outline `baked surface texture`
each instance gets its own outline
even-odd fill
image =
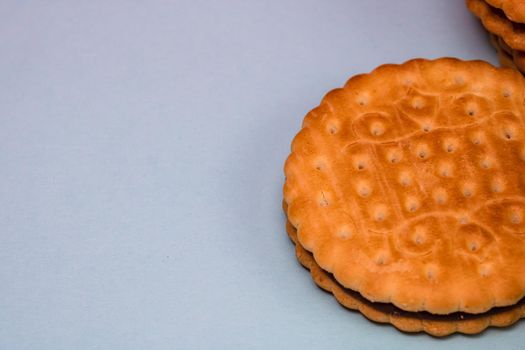
[[[327,93],[319,106],[306,115],[302,128],[292,143],[292,151],[285,164],[284,198],[288,218],[297,231],[299,244],[313,254],[318,265],[333,276],[343,286],[358,292],[370,301],[392,303],[404,311],[427,311],[433,314],[447,314],[455,312],[482,313],[494,307],[516,304],[525,294],[525,143],[524,112],[525,82],[516,70],[496,68],[485,62],[443,58],[433,61],[418,59],[399,65],[383,65],[370,73],[352,77],[344,87]]]
[[[506,17],[503,12],[491,6],[483,0],[466,0],[466,4],[470,11],[480,19],[484,27],[490,32],[502,38],[513,49],[525,51],[525,24],[513,22]]]
[[[433,336],[440,337],[449,335],[456,332],[468,334],[474,334],[479,333],[491,326],[500,327],[506,327],[525,317],[525,307],[523,299],[519,304],[497,310],[492,310],[487,313],[475,315],[467,315],[460,313],[450,315],[438,316],[417,312],[405,312],[390,304],[377,305],[367,300],[355,292],[345,288],[341,285],[328,273],[319,267],[313,258],[312,254],[305,250],[298,241],[295,228],[287,221],[286,230],[290,238],[295,245],[295,251],[297,259],[305,268],[309,270],[312,278],[316,285],[333,295],[340,304],[349,309],[358,311],[370,320],[380,323],[388,323],[393,325],[398,329],[405,332],[425,332]]]
[[[512,21],[520,23],[525,23],[525,1],[521,0],[486,0],[486,2],[492,6],[502,10],[506,16]]]

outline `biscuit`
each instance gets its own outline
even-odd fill
[[[466,4],[470,11],[480,19],[483,25],[489,32],[502,38],[513,49],[525,51],[525,25],[513,22],[506,17],[505,16],[502,11],[496,8],[492,7],[483,0],[466,0]]]
[[[498,37],[493,34],[490,34],[490,41],[492,45],[496,48],[501,66],[516,69],[523,73],[525,70],[525,51],[514,50],[507,45],[502,39]]]
[[[372,72],[351,78],[344,87],[328,93],[319,106],[306,115],[302,128],[292,143],[292,151],[285,164],[284,199],[287,205],[287,216],[297,231],[299,243],[312,253],[318,265],[346,288],[354,290],[372,302],[391,303],[405,311],[426,311],[433,314],[448,314],[456,312],[482,313],[494,307],[513,305],[525,295],[525,140],[524,113],[525,81],[517,71],[493,67],[484,61],[465,61],[449,58],[433,60],[415,59],[399,65],[383,65]]]
[[[305,268],[309,270],[313,280],[320,288],[332,294],[340,304],[349,309],[358,311],[371,321],[391,324],[401,331],[410,333],[419,332],[425,332],[433,336],[440,337],[449,335],[455,332],[469,334],[479,333],[491,326],[498,327],[508,326],[525,317],[525,299],[512,306],[492,309],[486,313],[476,315],[461,313],[457,313],[449,315],[434,315],[423,312],[406,312],[390,304],[372,303],[356,292],[346,288],[338,283],[332,275],[319,267],[311,253],[305,250],[298,241],[295,228],[287,221],[286,230],[295,247],[296,256],[298,260]]]
[[[496,36],[492,34],[490,34],[490,42],[497,52],[499,62],[501,67],[511,68],[513,69],[520,70],[517,66],[514,61],[511,52],[509,55],[508,51],[504,50],[499,41],[500,39]]]
[[[514,22],[521,23],[525,23],[525,2],[521,0],[486,0],[487,3],[493,7],[497,8],[503,11],[506,17],[510,20]]]

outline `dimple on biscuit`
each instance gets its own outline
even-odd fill
[[[525,138],[524,115],[525,83],[518,71],[496,68],[485,62],[444,58],[431,61],[418,59],[399,65],[384,65],[370,73],[352,77],[344,87],[327,93],[320,105],[305,116],[302,128],[292,143],[292,151],[286,162],[284,194],[288,218],[297,230],[298,240],[323,270],[331,273],[339,284],[360,294],[369,301],[391,303],[405,311],[425,311],[433,314],[482,313],[491,309],[515,304],[525,293]]]

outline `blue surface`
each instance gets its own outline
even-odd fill
[[[456,56],[467,59],[480,58],[496,63],[496,57],[477,21],[467,12],[462,1],[309,1],[33,1],[5,0],[0,2],[0,213],[0,349],[350,349],[466,349],[523,348],[525,321],[505,331],[492,329],[477,337],[457,335],[440,341],[425,335],[408,336],[389,326],[379,326],[339,306],[332,297],[314,286],[308,273],[298,265],[285,232],[281,206],[282,168],[292,139],[307,111],[316,106],[327,91],[342,84],[351,76],[387,62],[398,63],[414,57]]]

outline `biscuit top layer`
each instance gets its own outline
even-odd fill
[[[525,2],[522,0],[486,0],[487,3],[494,7],[501,9],[507,17],[511,20],[515,22],[521,23],[525,23]]]
[[[509,69],[498,69],[484,62],[444,58],[432,61],[418,59],[399,65],[384,65],[370,73],[353,77],[344,87],[327,93],[320,105],[305,116],[303,127],[292,143],[292,152],[286,162],[284,196],[288,209],[288,218],[297,229],[300,243],[312,253],[320,266],[333,274],[339,283],[358,292],[371,301],[390,302],[407,311],[426,311],[437,314],[456,312],[481,313],[493,307],[511,305],[525,296],[525,92],[525,82],[520,74]]]

